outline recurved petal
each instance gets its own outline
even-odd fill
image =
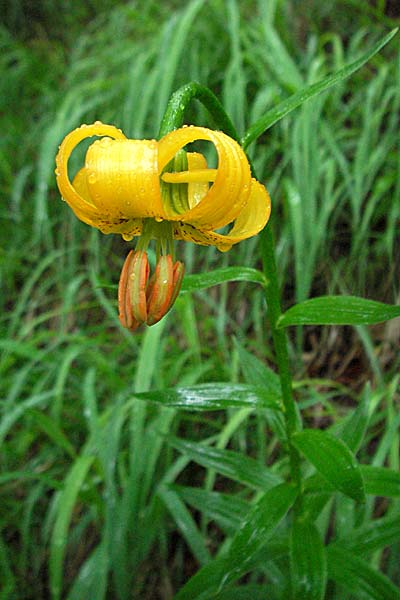
[[[163,168],[174,156],[176,152],[187,144],[196,140],[205,140],[213,143],[218,154],[218,166],[215,180],[207,192],[194,207],[180,214],[173,213],[166,205],[164,208],[169,220],[185,222],[199,229],[211,230],[219,228],[233,221],[245,206],[250,194],[251,180],[250,167],[245,154],[240,145],[224,133],[201,127],[189,126],[174,131],[163,137],[159,142],[159,173],[161,174]]]
[[[88,219],[96,219],[98,212],[93,202],[87,198],[83,198],[71,183],[68,174],[68,163],[71,153],[80,142],[88,137],[97,136],[108,136],[117,139],[126,139],[124,135],[120,130],[113,126],[104,124],[99,121],[91,125],[83,125],[73,131],[66,136],[60,146],[59,151],[56,157],[56,178],[58,187],[62,197],[70,206],[74,211],[78,211]]]
[[[181,239],[203,245],[214,245],[221,251],[227,251],[235,244],[243,240],[253,236],[263,229],[268,221],[271,210],[271,204],[269,194],[264,186],[254,179],[252,179],[250,196],[246,205],[234,222],[231,230],[225,235],[212,231],[208,231],[204,228],[196,228],[186,223],[179,223],[174,226],[174,235],[175,239]]]

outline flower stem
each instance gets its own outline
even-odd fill
[[[291,472],[292,479],[301,492],[302,485],[301,481],[300,458],[298,451],[293,445],[291,441],[293,435],[299,428],[299,419],[293,395],[292,384],[288,352],[287,337],[285,330],[277,328],[278,319],[282,313],[281,309],[280,294],[274,250],[274,244],[270,224],[260,233],[259,240],[264,272],[268,280],[268,284],[265,289],[268,312],[281,386],[283,404]]]
[[[233,124],[219,100],[208,88],[196,82],[190,82],[177,90],[171,97],[169,101],[160,126],[159,135],[160,138],[183,125],[185,112],[192,99],[196,99],[202,103],[208,111],[218,127],[233,139],[239,142],[239,137]]]

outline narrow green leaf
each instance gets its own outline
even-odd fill
[[[158,491],[158,494],[175,521],[176,525],[198,562],[202,565],[207,564],[211,558],[208,550],[205,545],[203,537],[197,527],[192,516],[176,492],[171,489],[162,486]]]
[[[345,546],[353,551],[357,555],[362,554],[371,553],[396,543],[400,540],[400,519],[398,513],[396,516],[385,517],[380,519],[376,519],[358,528],[354,529],[348,533],[348,537],[344,537],[340,539],[340,544]]]
[[[104,600],[107,590],[108,568],[108,555],[106,545],[103,541],[95,548],[83,564],[77,576],[74,581],[73,585],[67,596],[67,600],[81,600],[84,598],[96,598],[96,600]]]
[[[77,459],[66,478],[64,488],[58,499],[57,508],[57,514],[52,534],[50,548],[49,568],[50,574],[50,587],[53,599],[58,600],[61,598],[62,588],[63,566],[63,562],[67,546],[67,536],[74,506],[80,489],[88,471],[93,462],[95,457],[83,455]]]
[[[212,411],[238,407],[281,409],[281,405],[277,396],[264,388],[246,384],[216,383],[209,383],[186,387],[176,388],[144,392],[135,395],[135,397],[144,400],[155,402],[166,406],[194,410]]]
[[[173,485],[171,488],[187,503],[201,512],[201,514],[216,522],[227,534],[231,535],[235,533],[248,512],[250,506],[249,503],[234,495],[230,495],[198,488]]]
[[[239,341],[235,339],[235,346],[238,352],[240,365],[244,378],[247,383],[252,385],[256,382],[271,393],[281,398],[281,387],[279,377],[277,374],[259,359],[244,348]],[[283,413],[266,409],[265,413],[267,422],[280,440],[286,443],[286,430],[283,415]]]
[[[374,570],[363,560],[351,552],[336,545],[332,545],[327,548],[328,570],[328,576],[358,599],[379,600],[398,600],[400,597],[400,589],[392,584],[390,580],[382,574]]]
[[[361,465],[361,471],[364,481],[366,493],[373,495],[387,497],[400,497],[400,473],[389,468],[372,466],[365,465]]]
[[[295,519],[293,523],[291,535],[290,554],[291,575],[292,583],[292,600],[324,600],[325,594],[327,571],[325,549],[318,530],[314,523],[310,521]]]
[[[351,413],[349,417],[344,423],[339,437],[342,439],[352,452],[356,453],[361,446],[363,440],[369,424],[370,416],[370,412],[369,408],[370,404],[371,389],[368,383],[365,388],[360,402],[356,409]]]
[[[265,286],[267,283],[265,276],[262,272],[256,269],[248,267],[227,267],[192,275],[186,275],[183,280],[181,291],[187,292],[195,290],[204,289],[226,282],[235,281],[244,281],[252,283],[257,283]]]
[[[177,594],[175,600],[197,600],[218,597],[216,592],[222,592],[224,588],[251,570],[254,558],[257,554],[266,544],[276,528],[296,499],[296,489],[290,485],[285,483],[268,490],[251,509],[233,539],[227,555],[216,559],[198,571]]]
[[[195,574],[178,592],[175,596],[173,600],[208,600],[216,598],[219,590],[219,585],[224,573],[224,571],[226,564],[226,559],[224,558],[217,558],[207,564],[198,571]]]
[[[48,403],[53,395],[53,391],[46,391],[34,395],[18,404],[9,412],[4,415],[0,422],[0,447],[10,428],[14,425],[14,424],[27,410],[37,406],[42,406]]]
[[[295,305],[288,309],[278,320],[278,327],[281,328],[294,325],[369,325],[389,320],[400,316],[400,306],[387,304],[357,297],[349,296],[321,296]]]
[[[224,585],[237,579],[249,571],[249,567],[254,557],[266,543],[279,523],[283,518],[296,499],[297,491],[294,486],[284,483],[267,491],[256,504],[252,507],[232,541],[227,558],[227,563],[223,579]]]
[[[400,497],[400,473],[389,468],[365,465],[359,465],[365,489],[365,494],[386,497]],[[319,474],[315,474],[305,480],[305,489],[314,494],[325,494],[333,491],[333,487],[329,482],[324,480]]]
[[[357,60],[320,81],[300,90],[274,107],[266,113],[249,128],[242,140],[242,146],[246,148],[269,128],[281,119],[306,101],[328,89],[351,75],[361,67],[369,60],[385,45],[394,37],[399,29],[394,29],[377,43]]]
[[[207,468],[212,469],[224,476],[238,482],[256,489],[266,490],[275,486],[282,482],[281,477],[277,475],[257,461],[240,453],[229,450],[219,449],[200,443],[186,441],[172,437],[168,439],[168,443],[183,454],[195,462]]]
[[[359,466],[353,455],[344,442],[335,438],[330,434],[324,431],[314,430],[305,430],[302,432],[298,433],[293,436],[293,443],[306,457],[323,477],[338,490],[357,501],[364,501],[365,495],[363,481]]]
[[[72,459],[76,459],[76,454],[75,449],[59,426],[56,421],[45,414],[35,409],[30,409],[28,413],[34,420],[36,424],[52,441],[69,455]]]
[[[278,396],[281,397],[281,387],[279,377],[274,371],[258,358],[246,350],[236,338],[235,341],[235,346],[239,355],[240,365],[245,381],[249,384],[254,384],[255,380],[259,385]]]

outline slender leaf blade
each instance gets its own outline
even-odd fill
[[[208,550],[205,545],[204,540],[191,515],[185,505],[176,492],[169,488],[163,486],[159,489],[158,493],[164,504],[174,519],[177,526],[193,554],[200,564],[207,564],[211,558]]]
[[[281,328],[296,325],[369,325],[389,320],[400,316],[400,306],[387,304],[353,296],[323,296],[308,300],[293,306],[286,311],[278,320],[278,327]]]
[[[50,548],[49,568],[50,572],[50,585],[52,596],[55,600],[61,599],[62,587],[63,562],[66,550],[66,544],[68,528],[72,517],[72,512],[81,487],[88,471],[94,460],[94,456],[83,455],[76,460],[65,480],[64,488],[59,497],[57,509],[57,515],[52,534]]]
[[[251,283],[257,283],[263,286],[267,284],[266,276],[259,270],[249,267],[240,266],[238,267],[229,267],[212,270],[204,273],[189,275],[185,275],[182,284],[181,291],[186,292],[197,290],[204,289],[227,282],[240,281],[245,281]]]
[[[234,537],[227,555],[218,558],[205,566],[192,577],[176,596],[176,600],[197,600],[215,597],[227,586],[251,570],[254,558],[267,542],[296,499],[297,493],[296,489],[291,485],[284,483],[267,491],[251,509]]]
[[[348,537],[341,538],[340,544],[344,545],[358,555],[371,553],[396,543],[400,540],[400,519],[398,514],[373,520],[356,529],[353,529],[348,535]]]
[[[356,453],[361,446],[363,440],[370,420],[370,400],[371,390],[369,384],[367,384],[364,391],[360,402],[356,409],[350,414],[348,419],[344,423],[339,434],[339,436],[346,444],[352,452]]]
[[[267,390],[263,387],[246,384],[216,383],[209,383],[192,386],[173,388],[161,390],[156,390],[135,394],[136,398],[153,402],[170,407],[192,410],[207,411],[224,410],[228,408],[237,408],[241,407],[256,408],[267,408],[277,410],[281,410],[281,405],[276,394]]]
[[[292,582],[292,596],[293,600],[323,600],[325,596],[325,592],[327,576],[327,566],[326,562],[325,549],[318,530],[313,522],[299,519],[295,519],[293,525],[291,534],[290,553],[291,576]]]
[[[267,491],[261,498],[250,510],[232,541],[227,558],[227,569],[224,574],[223,584],[236,580],[248,571],[253,559],[266,543],[279,523],[293,504],[297,496],[297,491],[295,487],[287,483],[283,483]]]
[[[299,451],[301,451],[323,477],[338,490],[357,501],[364,502],[365,496],[363,480],[359,466],[353,455],[344,442],[335,438],[325,431],[313,430],[305,430],[293,436],[293,443]]]
[[[237,452],[231,450],[219,449],[200,443],[186,441],[175,437],[168,438],[168,443],[177,450],[195,462],[207,468],[212,469],[224,476],[235,481],[239,482],[252,488],[266,490],[280,484],[282,481],[281,477],[254,459]]]
[[[365,489],[367,494],[385,497],[400,497],[400,473],[389,468],[365,465],[361,465],[361,470],[365,485]]]
[[[366,494],[385,497],[400,497],[400,472],[384,467],[365,465],[359,465],[363,480]],[[305,480],[305,489],[312,493],[323,494],[332,492],[334,488],[331,483],[325,480],[319,474],[315,474]]]
[[[92,552],[83,564],[67,596],[67,600],[80,600],[83,598],[89,598],[94,597],[98,600],[104,600],[107,590],[107,583],[109,570],[107,549],[105,543],[101,542]]]
[[[185,502],[201,512],[202,514],[218,524],[226,532],[231,535],[235,533],[248,512],[250,504],[235,495],[230,495],[198,488],[174,485],[170,486]]]
[[[358,599],[379,600],[398,600],[400,596],[400,589],[394,585],[388,578],[373,569],[363,560],[350,551],[336,545],[331,545],[327,551],[329,578],[340,584],[344,588]]]
[[[269,128],[281,119],[306,101],[328,89],[351,75],[366,63],[390,41],[399,30],[396,28],[390,32],[373,46],[369,51],[364,54],[357,60],[348,65],[318,82],[298,91],[282,102],[268,111],[249,128],[242,140],[242,146],[246,148]]]

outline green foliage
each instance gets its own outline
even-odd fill
[[[0,242],[0,398],[0,598],[16,600],[43,598],[92,599],[165,598],[316,600],[398,598],[399,509],[398,320],[381,323],[398,315],[398,256],[400,199],[398,137],[400,65],[397,38],[385,46],[400,15],[357,2],[310,3],[302,15],[294,2],[221,0],[138,4],[113,2],[72,3],[68,10],[49,0],[31,17],[23,2],[8,3],[1,28]],[[75,126],[98,119],[118,125],[131,137],[155,137],[171,93],[192,79],[216,92],[247,146],[258,178],[265,181],[273,201],[273,228],[277,243],[278,276],[288,308],[277,321],[283,335],[290,326],[307,325],[290,344],[298,406],[307,428],[293,435],[303,477],[302,495],[289,480],[291,468],[281,385],[265,320],[265,291],[270,283],[262,271],[256,240],[245,242],[225,256],[212,249],[179,245],[188,273],[174,311],[159,324],[133,336],[119,326],[114,289],[127,247],[117,238],[106,237],[78,222],[60,201],[54,180],[54,157],[62,137]],[[201,104],[192,103],[185,113],[186,121],[213,126],[213,119]],[[80,148],[72,158],[71,173],[78,167]]]

